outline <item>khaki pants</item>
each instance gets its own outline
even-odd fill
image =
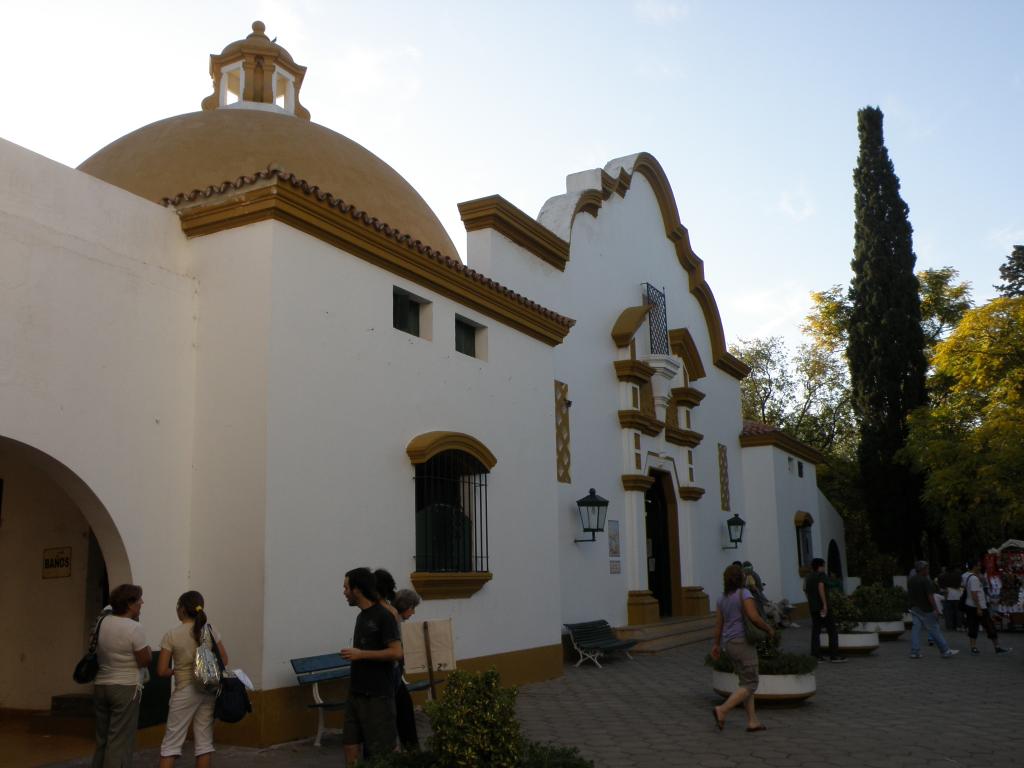
[[[193,732],[195,757],[214,752],[213,735],[214,707],[217,694],[204,692],[196,685],[191,683],[176,687],[170,699],[168,717],[165,734],[160,751],[161,757],[180,756],[191,722]]]
[[[136,685],[101,685],[95,685],[94,696],[97,747],[90,768],[127,768],[131,766],[137,728],[141,695]]]

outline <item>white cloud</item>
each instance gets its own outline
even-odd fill
[[[1012,225],[995,229],[989,232],[988,239],[995,245],[1009,252],[1010,247],[1024,243],[1024,227]]]
[[[633,4],[633,10],[636,17],[645,22],[658,23],[674,22],[686,18],[689,13],[689,8],[684,4],[662,0],[637,0]]]
[[[792,220],[798,222],[802,222],[815,214],[815,207],[802,182],[796,191],[784,191],[781,195],[777,204],[777,209]]]

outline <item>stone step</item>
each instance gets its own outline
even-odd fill
[[[637,644],[631,651],[638,653],[653,653],[693,643],[705,641],[713,636],[715,624],[715,616],[710,616],[667,619],[655,624],[620,627],[615,630],[618,638],[637,640]]]
[[[51,697],[51,703],[50,714],[55,717],[81,717],[92,718],[94,714],[93,694],[89,693],[75,693],[73,694],[64,694]]]

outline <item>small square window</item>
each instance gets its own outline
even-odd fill
[[[455,324],[455,346],[457,351],[472,357],[476,357],[476,328],[461,319],[457,318]]]
[[[422,302],[418,300],[405,290],[395,287],[393,291],[393,327],[415,336],[420,336],[420,310]]]
[[[483,360],[487,359],[487,342],[486,327],[460,316],[456,315],[455,320],[455,345],[456,351],[469,356]]]

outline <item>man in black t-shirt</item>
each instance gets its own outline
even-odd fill
[[[397,739],[393,671],[394,663],[403,658],[400,632],[394,616],[379,603],[373,573],[367,568],[355,568],[345,575],[344,592],[349,605],[360,607],[360,613],[356,620],[352,647],[340,650],[341,656],[352,661],[349,694],[346,704],[343,742],[347,767],[358,763],[362,745],[366,744],[368,752],[376,756],[394,751]]]
[[[813,558],[811,565],[811,573],[805,578],[804,591],[808,600],[808,606],[812,623],[811,654],[820,660],[824,660],[820,645],[820,634],[823,628],[827,632],[829,643],[829,660],[834,663],[843,662],[847,660],[838,654],[838,632],[834,617],[831,611],[827,576],[825,572],[825,561],[821,558]]]

